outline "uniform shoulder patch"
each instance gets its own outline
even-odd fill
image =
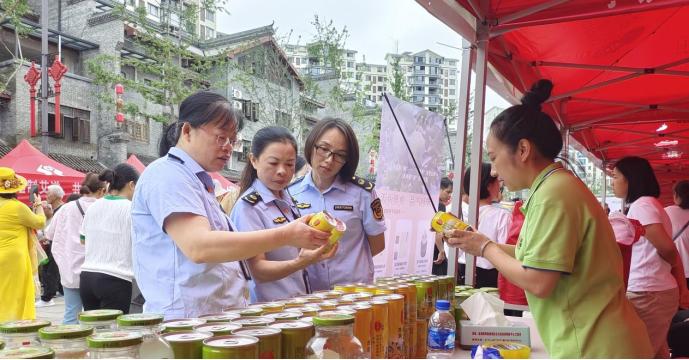
[[[256,191],[253,192],[248,194],[241,198],[245,201],[252,205],[256,205],[260,200],[261,202],[261,197],[259,193]]]
[[[376,220],[380,221],[384,219],[384,213],[380,198],[376,198],[371,204],[371,208],[373,212],[373,216]]]
[[[370,192],[374,189],[375,185],[374,183],[367,180],[363,178],[356,176],[351,177],[351,182],[362,188],[367,191]]]

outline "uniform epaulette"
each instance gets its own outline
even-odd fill
[[[351,182],[362,188],[367,191],[370,192],[374,189],[375,185],[374,183],[367,180],[363,178],[356,176],[351,177]]]
[[[259,193],[256,191],[253,192],[248,194],[241,198],[245,201],[252,205],[256,205],[260,200],[261,202],[261,197]]]

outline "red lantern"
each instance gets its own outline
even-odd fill
[[[54,87],[55,89],[55,133],[58,134],[61,132],[60,125],[60,104],[61,84],[61,80],[63,76],[67,73],[68,69],[63,63],[62,64],[59,57],[54,60],[53,64],[48,70],[48,74],[54,79],[55,83]]]
[[[36,135],[35,106],[35,102],[37,90],[36,89],[36,85],[40,78],[40,72],[36,68],[34,61],[31,66],[25,75],[24,79],[30,86],[29,90],[30,92],[30,136],[32,137]]]
[[[115,117],[117,122],[119,123],[123,123],[125,119],[123,113],[118,112]]]
[[[124,86],[121,84],[116,84],[115,87],[115,93],[118,95],[120,95],[124,93]]]

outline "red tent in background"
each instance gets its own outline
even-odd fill
[[[47,186],[54,184],[59,184],[64,190],[66,194],[75,193],[79,193],[80,187],[85,174],[64,165],[50,158],[31,145],[27,140],[22,140],[16,147],[0,160],[0,167],[8,167],[13,169],[18,174],[24,177],[28,180],[29,184],[26,189],[18,194],[20,200],[24,202],[28,202],[29,196],[29,190],[33,184],[38,184],[40,193],[44,196]]]
[[[127,163],[131,165],[140,173],[144,172],[145,166],[136,156],[137,155],[132,154],[127,160],[126,163]]]
[[[226,189],[235,187],[239,187],[228,180],[217,172],[212,172],[208,174],[214,179],[219,181],[221,186]],[[136,168],[140,172],[144,172],[145,166],[133,153],[127,160],[126,162]]]
[[[549,78],[555,86],[551,97],[544,107],[576,147],[586,150],[600,166],[608,168],[623,157],[631,155],[641,156],[651,161],[662,188],[661,200],[665,205],[672,201],[671,185],[678,180],[689,178],[689,44],[689,0],[623,1],[579,0],[456,0],[436,1],[416,0],[419,4],[467,40],[464,48],[475,53],[477,75],[477,85],[482,88],[484,79],[499,93],[514,102],[539,78]],[[476,99],[480,98],[484,95],[477,90]]]

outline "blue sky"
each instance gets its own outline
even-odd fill
[[[357,61],[363,61],[362,55],[366,56],[366,62],[383,64],[386,53],[410,51],[414,52],[429,49],[445,57],[460,58],[460,50],[438,44],[442,43],[457,47],[461,47],[461,37],[430,14],[413,0],[341,0],[229,0],[228,7],[229,15],[220,14],[218,18],[218,31],[229,33],[237,32],[274,23],[279,35],[285,35],[292,31],[291,39],[295,42],[301,36],[300,44],[312,40],[314,32],[311,22],[315,13],[323,20],[332,20],[338,28],[347,27],[349,34],[346,47],[358,51]],[[507,107],[507,102],[490,90],[486,100],[486,110],[494,105]]]

